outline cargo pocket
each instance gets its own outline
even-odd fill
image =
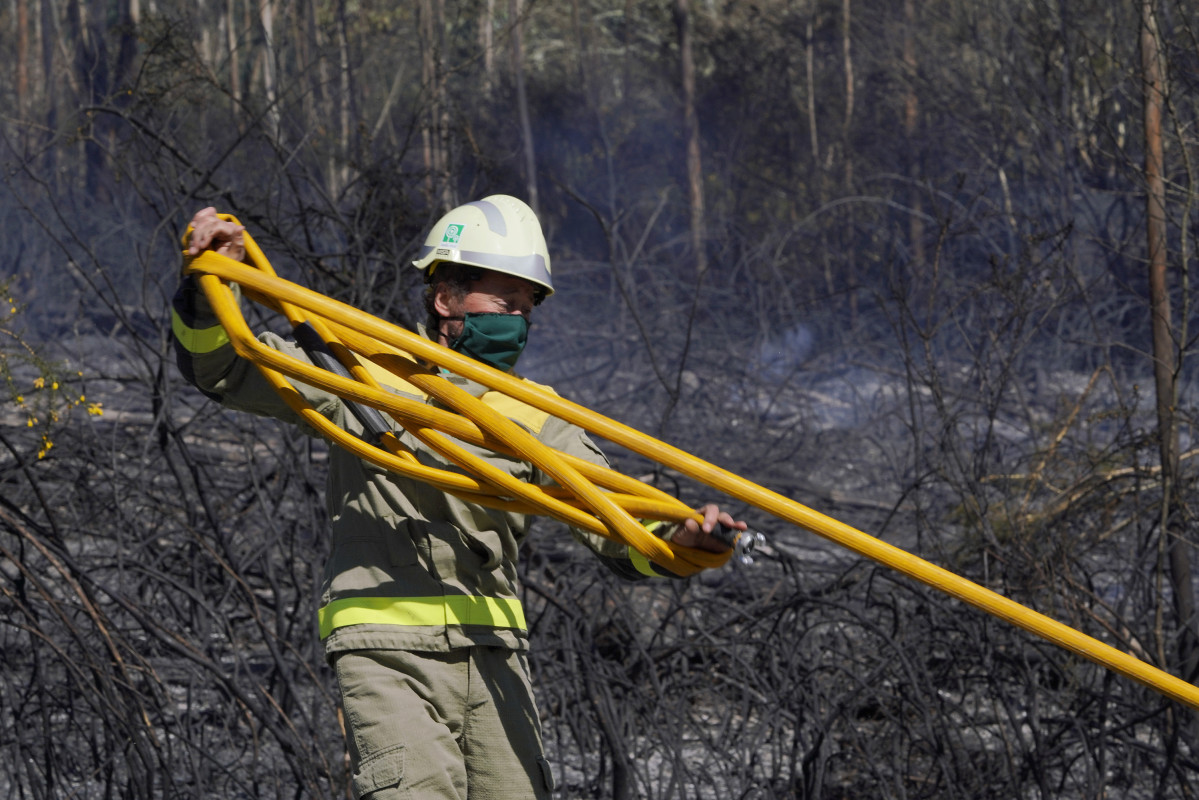
[[[367,758],[361,765],[358,772],[353,776],[352,782],[353,796],[359,800],[387,800],[400,797],[399,793],[386,793],[387,789],[398,789],[403,777],[405,752],[403,746],[397,746]]]

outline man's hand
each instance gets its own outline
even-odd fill
[[[205,250],[210,250],[238,261],[243,261],[245,254],[243,226],[221,219],[214,208],[208,207],[197,212],[191,222],[192,231],[187,251],[188,256],[194,256]]]
[[[728,512],[724,512],[715,504],[706,504],[699,510],[703,518],[702,524],[693,519],[689,519],[679,525],[669,540],[680,545],[719,553],[729,550],[730,546],[711,534],[718,525],[737,531],[745,531],[748,523],[734,520]]]

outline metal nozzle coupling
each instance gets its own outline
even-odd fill
[[[733,549],[733,558],[742,565],[748,565],[753,563],[753,555],[758,547],[765,544],[766,538],[763,533],[751,530],[739,531],[719,524],[713,531],[712,535]]]

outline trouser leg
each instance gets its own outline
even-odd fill
[[[455,687],[464,686],[468,668],[465,654],[435,662],[404,651],[350,651],[337,655],[334,661],[346,721],[353,776],[353,795],[359,800],[467,800],[466,768],[457,740],[461,730],[461,717],[452,711],[463,702],[463,693]]]
[[[333,662],[341,692],[349,738],[355,797],[364,800],[466,800],[522,800],[548,798],[553,784],[542,751],[538,721],[524,655],[508,650],[479,647],[444,653],[414,653],[403,651],[350,651],[336,655]]]
[[[523,653],[481,647],[472,649],[472,668],[468,693],[469,710],[466,720],[463,744],[466,760],[470,800],[522,800],[550,797],[553,784],[548,763],[544,757],[538,716],[531,687],[526,657]]]

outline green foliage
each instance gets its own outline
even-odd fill
[[[65,422],[71,410],[83,406],[89,415],[98,416],[103,414],[102,403],[96,401],[88,403],[86,395],[74,391],[70,380],[63,376],[61,365],[43,358],[28,341],[21,326],[21,317],[25,310],[10,288],[11,282],[0,283],[0,380],[4,385],[13,410],[6,416],[15,417],[17,427],[28,429],[36,438],[38,459],[44,458],[54,445],[53,435],[56,428]]]

